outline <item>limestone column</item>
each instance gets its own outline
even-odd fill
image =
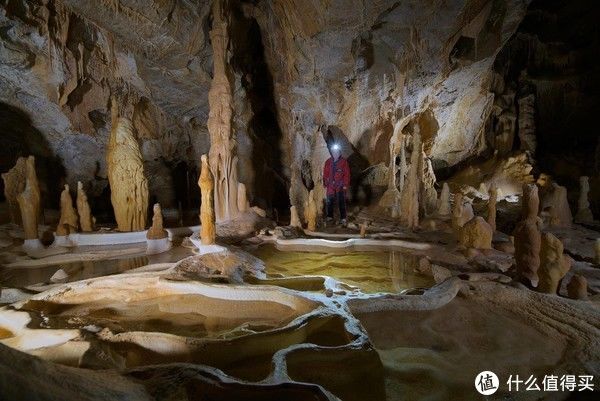
[[[34,156],[29,156],[25,162],[25,185],[23,191],[18,194],[16,198],[20,208],[21,216],[26,242],[30,240],[38,241],[38,218],[40,214],[40,202],[41,198],[39,186],[35,169],[35,160]]]
[[[590,207],[588,197],[589,192],[590,188],[589,183],[589,177],[583,175],[580,179],[580,192],[578,202],[578,210],[575,219],[578,222],[593,222],[593,216]]]
[[[21,213],[17,197],[25,188],[26,176],[26,164],[27,158],[23,157],[19,157],[16,162],[15,166],[6,173],[1,174],[4,182],[4,193],[9,211],[10,219],[11,223],[16,224],[21,224]]]
[[[492,233],[496,231],[496,216],[497,212],[496,208],[497,198],[497,188],[493,183],[488,192],[488,196],[489,195],[487,208],[488,208],[487,222],[492,229]]]
[[[91,209],[89,205],[87,196],[83,188],[83,184],[78,180],[77,187],[77,197],[76,201],[80,224],[81,230],[84,232],[89,232],[93,231],[95,220],[91,213]]]
[[[215,0],[212,8],[213,22],[210,34],[213,52],[213,78],[208,96],[209,106],[208,130],[211,142],[209,154],[210,166],[214,179],[214,206],[217,221],[224,221],[232,219],[238,215],[237,192],[238,188],[237,173],[236,140],[232,128],[233,105],[231,75],[228,53],[229,46],[228,23],[228,16],[225,15],[224,0]]]
[[[514,231],[515,260],[517,269],[518,276],[532,286],[537,287],[539,281],[538,272],[540,265],[541,235],[538,216],[539,204],[538,187],[534,184],[524,184],[523,188],[522,207],[522,220],[517,225]]]
[[[59,222],[56,229],[56,236],[66,236],[77,231],[78,223],[78,217],[73,204],[69,186],[65,184],[64,189],[61,193],[60,200],[60,217]]]
[[[214,180],[206,155],[202,155],[201,160],[201,172],[198,184],[200,188],[202,200],[201,201],[200,216],[201,228],[200,235],[202,244],[206,245],[210,245],[215,243],[216,234],[215,223],[214,192]]]
[[[148,192],[148,182],[145,176],[143,161],[139,146],[134,135],[131,121],[123,117],[114,118],[107,151],[107,166],[111,195],[111,201],[119,231],[137,231],[144,230],[146,226],[149,193]],[[116,105],[113,101],[113,116],[116,116]]]

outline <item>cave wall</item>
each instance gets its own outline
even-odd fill
[[[234,40],[230,52],[234,76],[235,132],[238,143],[240,180],[249,186],[250,198],[263,207],[287,208],[287,189],[292,203],[302,206],[310,186],[319,187],[322,162],[328,157],[325,137],[332,126],[344,141],[346,155],[354,154],[356,172],[374,168],[385,174],[389,158],[389,142],[394,140],[394,127],[400,124],[409,135],[416,124],[424,130],[427,155],[436,169],[452,166],[487,149],[484,132],[494,101],[492,68],[496,56],[515,31],[525,15],[528,1],[512,0],[393,1],[331,0],[231,0],[230,34]],[[105,151],[110,125],[110,96],[117,97],[120,113],[132,118],[149,176],[151,197],[170,207],[175,201],[199,197],[188,193],[196,178],[199,156],[210,148],[206,126],[208,114],[207,96],[212,72],[212,55],[208,35],[211,22],[210,1],[108,0],[93,2],[70,0],[0,0],[0,101],[23,112],[45,139],[50,153],[60,161],[67,182],[84,181],[93,205],[107,197]]]

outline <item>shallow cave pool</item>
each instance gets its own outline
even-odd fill
[[[347,285],[358,288],[362,293],[397,293],[408,289],[430,287],[435,283],[432,278],[415,272],[415,268],[418,264],[418,257],[403,252],[392,250],[366,251],[355,251],[341,252],[337,250],[330,252],[298,251],[286,251],[280,250],[273,244],[263,244],[247,251],[264,261],[266,268],[265,272],[269,278],[312,276],[329,276]]]

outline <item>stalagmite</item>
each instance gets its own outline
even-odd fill
[[[495,185],[492,185],[489,190],[488,195],[489,195],[487,209],[488,209],[487,222],[492,229],[492,233],[496,231],[496,213],[497,193],[497,189]]]
[[[138,231],[145,230],[148,205],[148,182],[145,176],[142,157],[139,146],[133,134],[131,122],[125,118],[115,118],[113,124],[110,136],[107,154],[107,166],[111,195],[111,200],[119,231]],[[115,113],[116,105],[113,100],[113,117]]]
[[[168,232],[164,229],[163,224],[163,218],[160,204],[156,203],[153,207],[153,212],[152,225],[148,230],[146,236],[147,239],[162,239],[168,237]]]
[[[66,236],[77,231],[78,223],[78,217],[74,207],[70,191],[69,185],[65,185],[60,197],[60,217],[59,222],[56,229],[56,236]]]
[[[400,216],[400,212],[401,194],[398,188],[403,188],[404,182],[404,169],[406,168],[404,146],[404,135],[396,131],[399,130],[399,124],[396,124],[395,129],[394,136],[398,135],[399,137],[398,141],[391,140],[389,145],[390,161],[387,174],[388,182],[387,189],[379,201],[379,205],[389,210],[391,217],[396,218]],[[397,188],[396,179],[398,170],[400,170],[400,183]],[[400,157],[400,166],[396,165],[396,157]],[[396,147],[398,142],[399,143],[400,149],[399,156]]]
[[[535,154],[536,148],[537,147],[535,129],[535,96],[531,94],[518,100],[519,109],[518,126],[519,137],[521,145],[521,149]]]
[[[200,235],[202,244],[206,245],[210,245],[215,243],[216,232],[215,223],[214,194],[214,180],[213,175],[210,169],[206,155],[201,155],[201,174],[198,182],[201,192],[202,202],[201,200],[200,217],[201,226]]]
[[[583,276],[578,274],[574,274],[567,285],[567,291],[569,298],[581,300],[586,300],[588,297],[587,291],[588,285],[586,278]]]
[[[593,216],[590,207],[588,196],[590,188],[589,183],[589,177],[585,176],[580,176],[580,192],[578,200],[578,210],[574,221],[585,223],[593,222]]]
[[[478,249],[492,249],[492,241],[493,231],[491,226],[482,217],[478,216],[473,218],[462,226],[460,230],[459,241],[461,245],[467,248]]]
[[[448,183],[445,182],[442,187],[442,189],[438,203],[438,215],[442,216],[446,216],[450,215],[452,211],[450,201],[450,191]]]
[[[315,231],[317,226],[317,222],[318,210],[316,202],[314,198],[314,190],[309,191],[308,201],[306,207],[306,216],[305,216],[307,223],[307,229],[310,231]]]
[[[228,23],[222,0],[215,0],[212,9],[213,15],[212,28],[210,32],[213,54],[213,78],[208,96],[209,108],[208,128],[211,144],[209,155],[211,171],[214,175],[214,204],[217,221],[225,221],[235,218],[238,214],[238,201],[237,194],[238,188],[237,171],[236,142],[232,128],[233,105],[232,86],[229,76],[228,52],[229,46]]]
[[[237,199],[237,203],[238,211],[241,212],[246,212],[250,207],[249,202],[247,199],[247,195],[246,188],[245,184],[241,183],[238,183]]]
[[[563,245],[561,241],[551,233],[544,233],[542,236],[540,256],[540,267],[538,271],[539,281],[537,288],[540,292],[551,294],[556,294],[562,279],[571,267],[571,260],[565,255],[563,255]]]
[[[85,232],[89,232],[93,231],[95,222],[95,218],[92,216],[90,207],[88,201],[87,195],[84,190],[82,182],[77,182],[77,196],[76,201],[81,231]]]
[[[405,185],[401,193],[401,216],[405,225],[410,228],[414,229],[419,226],[419,203],[420,185],[423,169],[422,148],[420,134],[417,128],[413,134],[413,140],[411,156],[411,160]]]
[[[469,202],[464,203],[462,193],[459,192],[454,195],[454,203],[452,211],[452,226],[454,230],[457,235],[460,230],[468,221],[472,220],[474,216],[472,207]]]
[[[550,211],[550,225],[557,227],[569,227],[572,223],[572,216],[567,197],[567,192],[566,188],[555,183],[553,183],[554,190],[552,196]]]
[[[39,186],[35,169],[35,159],[33,156],[29,156],[25,162],[25,185],[23,191],[18,194],[16,199],[19,205],[21,214],[21,219],[25,235],[26,243],[27,246],[27,240],[39,241],[38,234],[38,218],[40,214],[40,200],[41,198]]]
[[[6,173],[1,174],[4,182],[4,193],[9,211],[11,224],[21,224],[21,214],[19,205],[17,201],[17,195],[23,191],[25,187],[26,177],[26,164],[27,158],[23,157],[19,157],[16,162],[15,166]]]
[[[520,278],[535,287],[538,285],[538,271],[540,264],[541,234],[539,226],[540,222],[538,216],[539,204],[538,189],[535,184],[526,184],[523,186],[522,209],[522,220],[517,225],[514,231],[515,260],[518,274]]]
[[[291,205],[290,210],[290,226],[295,227],[302,228],[302,226],[298,213],[296,206]]]

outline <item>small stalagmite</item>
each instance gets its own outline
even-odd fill
[[[78,223],[78,217],[74,207],[70,191],[69,185],[65,184],[64,189],[61,193],[60,200],[60,217],[59,222],[56,229],[56,236],[66,236],[77,231]]]
[[[291,214],[290,221],[290,226],[295,227],[301,228],[302,226],[296,206],[291,205],[290,210],[290,216]]]
[[[21,213],[19,205],[17,201],[17,195],[24,191],[26,179],[26,166],[27,158],[23,157],[19,157],[16,162],[15,166],[6,173],[1,174],[4,182],[4,193],[9,211],[10,219],[11,223],[16,224],[21,224]]]
[[[201,155],[201,174],[198,182],[201,192],[201,199],[200,218],[201,226],[200,235],[202,244],[207,245],[211,245],[215,243],[216,234],[215,221],[214,198],[214,179],[208,163],[207,155]]]
[[[588,297],[587,288],[588,290],[588,285],[587,281],[585,277],[578,274],[574,274],[571,279],[567,285],[567,291],[569,298],[581,300],[586,300]]]
[[[91,209],[88,202],[87,194],[83,188],[83,184],[79,181],[77,184],[77,199],[76,197],[77,212],[78,212],[81,231],[85,232],[89,232],[93,231],[95,222],[95,218],[91,215]]]
[[[580,179],[580,192],[578,200],[578,210],[576,214],[575,221],[585,223],[593,222],[594,219],[590,207],[588,196],[590,190],[589,181],[589,177],[583,175]]]
[[[315,231],[317,226],[318,208],[315,199],[314,190],[311,190],[309,193],[307,206],[306,211],[307,229],[310,231]]]
[[[492,249],[492,241],[493,231],[490,225],[482,217],[478,216],[473,218],[461,227],[459,237],[459,241],[461,245],[469,249]]]
[[[553,183],[554,190],[552,196],[552,201],[550,211],[550,225],[557,227],[569,227],[572,223],[572,216],[567,197],[567,192],[566,188],[555,183]]]
[[[541,234],[540,227],[540,222],[538,216],[539,204],[538,187],[534,184],[524,184],[523,188],[522,207],[522,219],[517,225],[513,233],[515,250],[515,258],[517,273],[520,279],[533,287],[537,287],[538,283],[538,271],[540,264]]]
[[[33,156],[29,156],[25,163],[25,185],[23,191],[18,194],[16,198],[20,208],[22,222],[26,240],[38,240],[38,218],[40,214],[40,199],[41,199],[39,186],[35,169],[35,159]]]
[[[452,227],[457,234],[463,226],[474,217],[473,209],[469,202],[464,202],[464,198],[461,192],[454,195],[454,203],[452,211]]]
[[[487,222],[492,229],[492,233],[496,231],[496,217],[497,189],[495,185],[492,185],[488,192],[489,196],[487,208],[488,209]]]
[[[445,182],[442,187],[442,189],[438,203],[438,215],[442,216],[446,216],[450,215],[452,211],[450,201],[450,192],[449,185]]]
[[[159,203],[155,203],[153,207],[153,211],[152,226],[148,229],[146,237],[148,239],[162,239],[168,237],[168,232],[164,229],[163,224],[163,219],[161,207]]]
[[[148,182],[145,176],[143,160],[138,143],[134,136],[131,122],[125,118],[116,118],[113,124],[108,145],[107,158],[107,166],[111,195],[111,201],[119,231],[138,231],[145,230],[148,206]],[[117,108],[113,101],[113,110]]]
[[[564,247],[561,241],[551,233],[544,233],[542,236],[540,256],[540,267],[538,271],[539,281],[537,288],[540,292],[551,294],[556,294],[558,290],[561,281],[571,267],[571,259],[563,254]]]

